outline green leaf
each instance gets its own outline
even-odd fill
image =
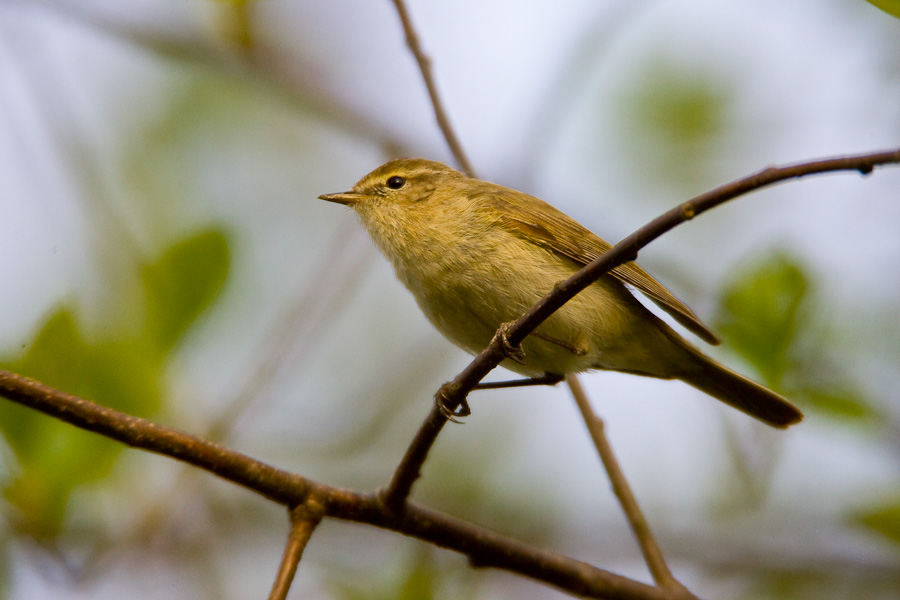
[[[884,11],[885,12],[894,16],[895,17],[900,18],[900,0],[868,0],[868,2]]]
[[[389,581],[373,582],[370,577],[363,587],[348,581],[345,575],[333,580],[332,587],[338,596],[347,600],[427,600],[437,597],[437,591],[446,575],[437,565],[430,552],[417,551],[415,555],[408,558],[401,571],[392,576]]]
[[[814,322],[808,317],[816,313],[817,304],[809,278],[799,261],[780,251],[775,251],[737,272],[736,276],[723,290],[716,326],[729,348],[737,352],[758,371],[763,383],[784,393],[805,408],[815,408],[825,415],[848,423],[875,422],[878,412],[867,397],[862,387],[834,355],[828,340],[840,340],[840,335],[829,335],[826,321]]]
[[[229,253],[227,239],[224,232],[216,228],[210,228],[178,242],[164,251],[156,261],[143,266],[141,276],[146,292],[148,316],[147,330],[161,353],[166,353],[179,341],[187,329],[204,309],[208,307],[220,292],[226,280],[229,267]]]
[[[900,547],[900,497],[891,501],[883,503],[880,505],[857,513],[851,518],[854,522],[885,537]]]
[[[0,535],[0,599],[5,599],[10,597],[11,568],[12,560],[10,551],[9,536],[4,535]]]
[[[710,165],[720,157],[723,144],[727,141],[734,118],[730,114],[736,96],[727,73],[708,72],[691,65],[674,62],[667,56],[651,58],[634,72],[634,78],[624,86],[618,95],[617,125],[622,149],[629,157],[624,163],[633,166],[642,181],[653,181],[647,174],[652,174],[669,189],[675,184],[692,191],[711,175]]]
[[[789,353],[802,320],[802,313],[806,303],[809,285],[807,276],[798,262],[784,254],[777,252],[740,271],[723,292],[716,327],[728,344],[759,371],[768,385],[778,387],[791,365]]]
[[[406,575],[405,581],[403,581],[400,593],[396,596],[398,600],[424,600],[435,598],[440,574],[429,554],[421,553]]]
[[[60,308],[50,316],[21,357],[5,362],[4,368],[34,378],[54,387],[130,414],[147,415],[157,410],[161,401],[160,383],[166,356],[204,309],[217,297],[225,282],[229,263],[226,237],[219,229],[211,228],[180,241],[164,251],[156,261],[141,266],[141,277],[144,287],[147,319],[136,335],[132,324],[122,324],[120,331],[106,330],[103,339],[94,342],[84,335],[73,311],[66,307]],[[18,511],[16,522],[21,529],[38,538],[54,537],[60,532],[70,497],[79,487],[94,482],[108,474],[124,447],[101,436],[86,432],[37,412],[2,400],[0,404],[0,432],[14,453],[18,466],[4,483],[3,494]]]
[[[0,404],[0,431],[15,455],[19,467],[14,476],[4,483],[3,493],[8,501],[18,509],[18,526],[37,538],[56,536],[60,530],[69,498],[78,487],[105,476],[125,447],[97,435],[89,433],[30,409],[3,400]],[[35,378],[52,386],[126,412],[145,414],[156,409],[160,398],[157,386],[159,363],[147,358],[145,347],[122,340],[91,343],[81,333],[72,311],[65,307],[56,311],[46,322],[22,357],[4,364],[4,368]]]
[[[805,401],[811,404],[816,408],[830,416],[842,419],[861,419],[874,416],[874,412],[864,394],[847,382],[839,382],[828,387],[803,389],[797,393],[802,394]]]

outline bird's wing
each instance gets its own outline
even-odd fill
[[[583,265],[588,264],[610,249],[611,245],[565,214],[540,199],[507,188],[496,187],[477,196],[491,209],[493,214],[499,214],[500,223],[514,233]],[[719,340],[696,316],[688,307],[634,262],[628,262],[614,268],[610,274],[640,291],[671,316],[680,324],[710,344],[718,344]]]

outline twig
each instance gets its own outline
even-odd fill
[[[310,480],[270,466],[223,446],[165,426],[111,409],[71,394],[57,390],[47,385],[24,376],[0,369],[0,395],[85,430],[94,432],[132,447],[168,456],[208,471],[253,490],[270,499],[287,506],[294,506],[305,502],[314,485]]]
[[[397,532],[467,555],[475,565],[502,569],[528,577],[577,595],[612,600],[678,600],[686,597],[639,582],[555,553],[536,548],[465,521],[408,503],[398,512],[389,511],[375,494],[359,493],[320,483],[279,469],[225,447],[152,422],[107,408],[20,375],[0,370],[0,395],[85,430],[94,432],[127,445],[157,453],[200,468],[253,491],[284,506],[297,506],[313,502],[323,507],[323,516],[363,523]]]
[[[285,600],[304,550],[313,532],[321,521],[324,513],[324,508],[315,499],[311,498],[305,503],[290,509],[291,528],[278,572],[268,600]]]
[[[565,281],[559,283],[530,309],[507,328],[508,342],[514,346],[519,345],[527,335],[575,295],[616,266],[635,259],[640,249],[675,227],[713,208],[742,195],[786,180],[810,175],[841,171],[857,171],[867,176],[876,166],[900,163],[900,149],[826,159],[778,167],[770,167],[702,194],[668,211],[637,230]],[[401,504],[408,495],[425,459],[444,423],[435,419],[433,411],[424,422],[391,480],[391,485],[383,495],[396,505]],[[499,339],[494,339],[465,369],[438,391],[448,409],[452,410],[459,406],[473,388],[506,357]]]
[[[431,100],[437,122],[446,141],[455,159],[461,168],[471,175],[475,173],[451,125],[433,77],[430,60],[421,47],[418,37],[414,28],[408,11],[403,0],[393,0],[395,6],[401,21],[407,44],[418,65]]]
[[[433,405],[431,411],[423,424],[418,431],[395,470],[387,487],[380,495],[386,507],[392,511],[400,510],[410,495],[412,487],[421,474],[421,468],[424,463],[431,448],[447,420],[438,409],[436,405]]]
[[[673,576],[618,462],[614,452],[605,433],[605,423],[593,410],[576,374],[570,374],[565,378],[570,389],[612,485],[613,491],[623,509],[629,524],[635,536],[654,581],[661,587],[680,590],[686,594],[690,593]]]

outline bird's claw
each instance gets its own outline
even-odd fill
[[[450,408],[452,403],[450,399],[451,395],[448,382],[435,395],[435,404],[441,415],[449,421],[456,423],[461,423],[460,418],[471,415],[471,410],[466,399],[464,397],[455,409]],[[512,323],[508,322],[500,325],[493,337],[492,343],[498,343],[506,356],[515,362],[523,363],[525,359],[525,353],[521,346],[513,346],[509,341],[508,332]]]
[[[471,415],[471,410],[466,399],[464,397],[455,410],[450,408],[451,403],[445,384],[435,395],[435,404],[441,415],[449,421],[456,423],[463,423],[456,417],[466,417]]]
[[[507,357],[516,362],[520,363],[524,363],[526,356],[524,351],[521,346],[514,346],[510,343],[508,335],[512,322],[506,322],[501,324],[495,333],[492,339],[492,343],[498,343]]]

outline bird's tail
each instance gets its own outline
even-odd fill
[[[757,419],[775,427],[784,428],[799,422],[803,419],[803,413],[793,404],[775,392],[750,380],[715,361],[681,339],[682,344],[694,358],[692,367],[677,377],[684,382]]]

